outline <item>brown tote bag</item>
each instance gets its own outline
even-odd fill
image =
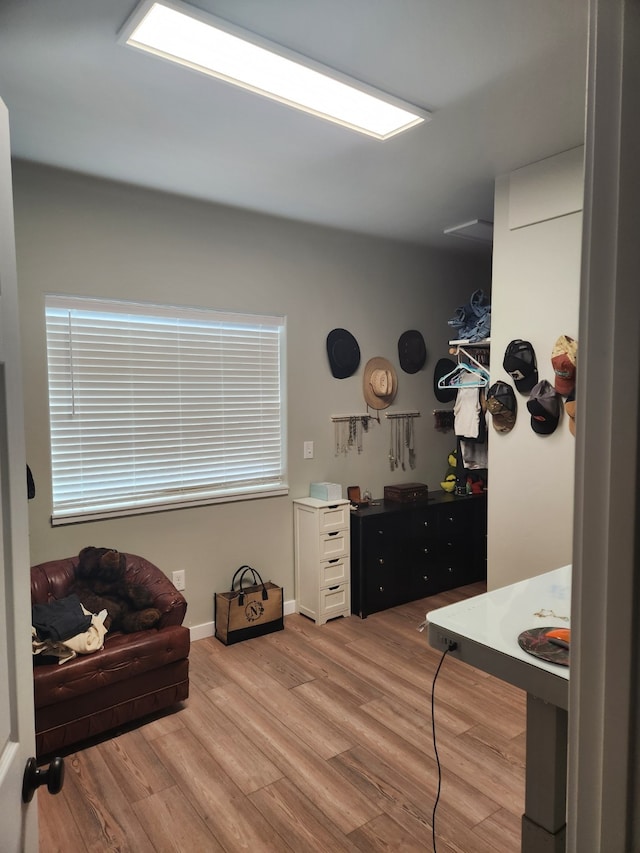
[[[270,582],[263,582],[258,571],[244,564],[234,574],[229,592],[216,593],[214,613],[215,627],[215,635],[225,646],[280,630],[284,629],[283,612],[283,592],[282,588]]]

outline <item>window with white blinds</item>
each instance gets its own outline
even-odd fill
[[[46,297],[46,316],[54,525],[193,505],[286,493],[285,413],[285,317],[238,315],[205,310],[61,296]]]

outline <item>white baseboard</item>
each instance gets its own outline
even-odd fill
[[[215,623],[213,621],[194,626],[190,626],[190,638],[191,642],[213,636],[215,632]],[[283,603],[283,611],[285,616],[296,612],[296,600],[290,600]]]
[[[191,642],[209,637],[214,635],[215,627],[215,623],[213,621],[199,625],[190,627],[190,638]]]

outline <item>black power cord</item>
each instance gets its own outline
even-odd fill
[[[457,650],[457,642],[449,641],[447,646],[442,655],[437,668],[433,679],[431,695],[431,708],[432,728],[433,748],[436,761],[438,777],[436,796],[432,813],[432,835],[433,853],[437,853],[436,842],[435,821],[437,808],[440,797],[442,778],[442,772],[437,747],[435,723],[435,687],[437,678],[445,658],[448,653]]]

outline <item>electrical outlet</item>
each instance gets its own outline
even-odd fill
[[[179,570],[172,573],[172,582],[175,587],[179,592],[185,590],[186,582],[186,574],[185,570]]]
[[[314,441],[305,441],[303,447],[303,459],[314,459]]]
[[[438,644],[443,648],[449,648],[449,646],[453,644],[456,646],[456,650],[459,650],[460,646],[458,641],[451,638],[443,634],[438,633]]]

